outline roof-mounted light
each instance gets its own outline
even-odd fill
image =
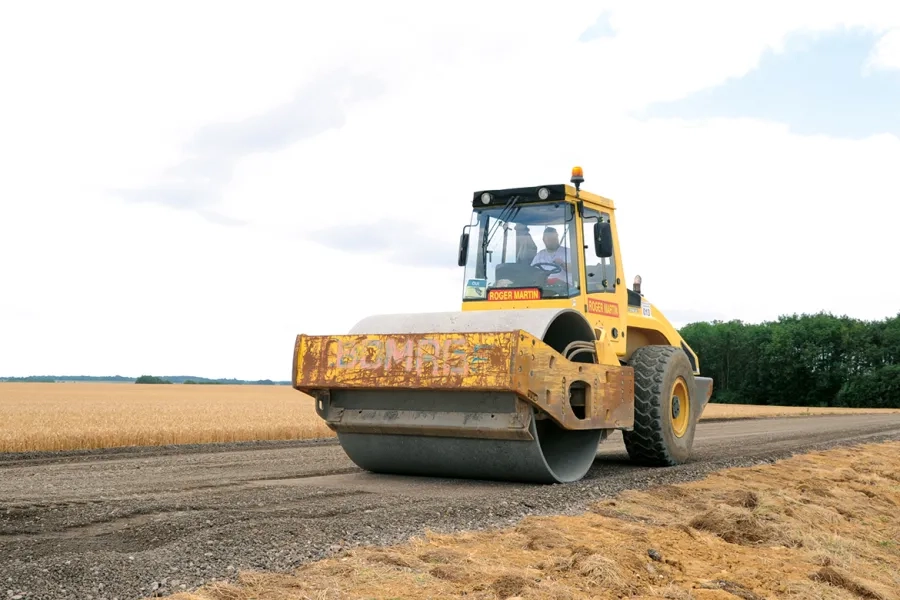
[[[542,200],[547,200],[549,197],[549,190],[545,187],[541,187],[538,191],[538,197]]]
[[[576,191],[580,191],[580,185],[584,180],[583,172],[582,167],[576,166],[572,168],[571,183],[575,184]]]
[[[481,196],[481,200],[483,204],[488,205],[491,201],[491,194],[487,192],[484,192]]]

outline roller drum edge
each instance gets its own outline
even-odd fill
[[[353,334],[393,334],[416,333],[449,333],[483,331],[509,331],[521,329],[540,339],[544,338],[548,328],[560,314],[571,314],[581,317],[578,312],[568,308],[554,308],[550,309],[534,309],[525,311],[511,310],[494,310],[490,311],[384,314],[372,315],[361,320],[352,327],[348,333]]]
[[[509,481],[535,483],[568,483],[581,479],[593,465],[604,430],[565,431],[547,419],[531,419],[530,430],[535,439],[530,441],[403,435],[370,434],[338,432],[340,443],[348,457],[361,468],[376,473],[436,477]]]

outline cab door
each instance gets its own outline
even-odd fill
[[[594,328],[602,328],[616,353],[621,355],[625,349],[625,341],[624,337],[627,308],[624,301],[626,290],[620,282],[622,277],[617,268],[616,244],[613,244],[613,256],[601,258],[596,256],[594,244],[594,225],[600,220],[610,223],[611,215],[607,212],[584,207],[583,212],[583,246],[582,259],[585,271],[583,291],[585,315]]]

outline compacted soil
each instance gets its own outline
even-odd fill
[[[293,571],[297,566],[364,544],[391,545],[428,532],[442,533],[495,526],[512,526],[529,515],[571,515],[622,492],[696,480],[723,468],[756,465],[802,452],[858,443],[900,440],[900,415],[844,415],[708,422],[699,424],[693,462],[667,470],[631,466],[618,434],[603,443],[592,471],[576,484],[548,486],[385,476],[365,473],[348,460],[335,440],[248,443],[0,455],[0,597],[18,600],[35,598],[130,599],[193,590],[214,580],[236,580],[239,570]]]

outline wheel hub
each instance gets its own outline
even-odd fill
[[[689,428],[692,409],[691,408],[691,400],[687,383],[682,377],[678,377],[672,387],[670,393],[671,426],[673,434],[679,438],[685,435]]]

